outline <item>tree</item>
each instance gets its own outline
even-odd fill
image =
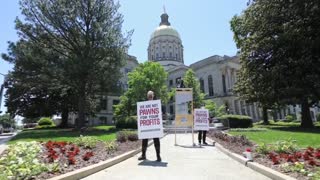
[[[2,114],[4,115],[0,115],[0,124],[2,124],[4,128],[15,127],[16,123],[14,119],[9,115],[11,114]]]
[[[205,96],[200,90],[200,83],[198,79],[196,78],[195,74],[192,69],[188,69],[188,70],[184,76],[183,81],[186,89],[187,88],[193,88],[193,94],[194,108],[199,108],[204,105],[204,101],[203,103],[204,97]]]
[[[320,10],[318,1],[314,0],[305,0],[297,1],[285,0],[281,1],[275,0],[266,1],[260,0],[253,0],[248,7],[240,16],[235,16],[231,21],[231,28],[234,33],[234,39],[240,51],[241,69],[235,91],[239,93],[241,97],[250,102],[257,101],[261,104],[264,109],[268,108],[275,105],[280,106],[284,104],[302,104],[302,116],[301,127],[314,127],[310,115],[309,107],[320,99],[320,82],[316,79],[320,79],[320,70],[317,68],[320,64]]]
[[[31,41],[39,47],[53,51],[59,55],[59,58],[64,60],[59,62],[63,68],[61,72],[63,77],[63,84],[71,88],[77,98],[76,105],[77,103],[78,120],[76,123],[78,128],[84,126],[85,120],[85,116],[91,112],[93,107],[89,102],[94,102],[98,94],[110,91],[110,87],[117,82],[121,74],[119,69],[123,65],[125,54],[125,50],[129,47],[129,43],[131,32],[124,36],[121,31],[123,16],[118,11],[120,3],[116,3],[112,0],[20,0],[20,6],[22,13],[25,17],[24,21],[16,19],[16,27],[21,38],[26,41]]]
[[[148,61],[141,64],[133,71],[128,74],[128,80],[129,88],[120,98],[120,103],[117,105],[115,105],[115,110],[114,114],[116,118],[130,116],[136,114],[136,103],[140,101],[147,101],[146,96],[148,91],[151,90],[155,93],[155,99],[161,99],[162,103],[166,103],[168,99],[167,87],[166,84],[167,78],[167,74],[164,69],[160,64],[155,62]]]
[[[225,107],[226,106],[222,105],[219,107],[217,107],[216,103],[211,100],[206,100],[205,103],[205,108],[208,109],[209,113],[209,116],[212,117],[222,117],[220,116],[225,115]]]
[[[13,116],[18,115],[28,118],[34,118],[51,116],[55,114],[62,114],[62,121],[61,126],[65,128],[68,117],[68,112],[75,108],[74,99],[75,99],[71,88],[63,83],[63,76],[61,64],[59,61],[63,61],[58,54],[51,50],[38,47],[35,43],[31,41],[20,40],[16,43],[10,43],[8,50],[8,54],[3,54],[3,59],[13,64],[14,64],[14,69],[8,76],[6,86],[7,90],[6,95],[6,105],[9,113],[13,115]]]

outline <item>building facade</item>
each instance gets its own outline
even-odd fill
[[[164,13],[160,16],[161,20],[159,25],[151,34],[147,50],[148,54],[148,60],[151,61],[160,63],[168,73],[168,79],[167,83],[168,89],[176,88],[180,81],[184,76],[187,70],[191,68],[194,72],[200,83],[200,89],[205,95],[205,100],[211,100],[219,106],[224,105],[228,114],[248,115],[255,121],[261,120],[262,113],[257,103],[247,103],[244,101],[239,99],[233,92],[233,88],[237,80],[237,73],[241,67],[238,56],[220,56],[216,55],[200,60],[195,60],[194,63],[188,66],[184,64],[183,45],[181,37],[176,29],[170,24],[168,13]],[[101,111],[97,113],[95,117],[90,117],[89,125],[108,124],[114,124],[113,113],[113,105],[118,104],[119,102],[119,94],[114,95],[107,95],[102,98],[101,103]],[[119,80],[119,85],[124,91],[128,89],[128,73],[134,70],[139,64],[136,58],[128,54],[126,64],[121,70],[123,77]],[[269,113],[269,117],[275,119],[284,119],[287,114],[295,114],[298,120],[301,119],[301,108],[298,104],[297,106],[289,106]],[[169,114],[169,118],[173,119],[175,112],[175,104],[172,99],[167,105],[164,111]],[[310,109],[311,111],[311,116],[314,121],[316,120],[316,114],[320,113],[320,109],[315,107]],[[71,116],[70,123],[73,124],[76,116]]]
[[[165,69],[168,73],[168,88],[175,88],[183,77],[186,71],[191,68],[195,73],[200,82],[201,91],[206,94],[205,98],[214,101],[218,106],[225,105],[227,113],[234,114],[249,115],[255,120],[260,119],[260,115],[261,113],[256,103],[248,104],[243,101],[241,101],[233,94],[232,90],[237,78],[237,73],[240,68],[239,58],[236,56],[232,57],[226,56],[212,56],[202,60],[197,61],[189,66],[184,64],[183,47],[182,41],[178,31],[173,28],[170,23],[168,14],[164,13],[161,16],[161,21],[159,25],[151,35],[148,48],[148,57],[149,61],[159,62]],[[171,115],[175,114],[175,106],[173,101],[170,101],[165,111]]]

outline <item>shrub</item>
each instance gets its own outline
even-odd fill
[[[45,125],[39,126],[39,125],[34,128],[39,129],[49,129],[56,128],[56,125]]]
[[[4,177],[4,179],[33,179],[37,175],[43,172],[54,172],[59,170],[59,164],[55,163],[51,164],[45,164],[41,161],[38,158],[41,151],[41,145],[37,142],[34,141],[30,142],[18,142],[14,145],[10,145],[8,149],[8,153],[4,156],[0,158],[0,169],[2,176],[0,176],[0,180]]]
[[[108,142],[107,141],[105,147],[107,152],[109,153],[117,150],[118,146],[118,144],[116,142],[112,141]]]
[[[118,133],[117,131],[116,137],[117,141],[122,142],[126,142],[127,140],[127,136],[125,132],[123,131],[119,131]]]
[[[136,141],[138,140],[138,136],[136,131],[132,131],[124,130],[126,131],[121,131],[117,132],[116,137],[117,141],[122,142],[126,142],[127,140],[132,141]]]
[[[41,126],[50,125],[54,125],[54,123],[51,118],[47,117],[45,117],[41,118],[38,122],[38,125]]]
[[[131,141],[137,141],[138,140],[138,136],[137,132],[133,131],[129,131],[127,135],[128,140]]]
[[[296,152],[298,148],[298,147],[295,140],[289,139],[288,140],[278,141],[275,143],[274,147],[274,151],[278,153],[285,153]]]
[[[287,115],[285,118],[285,122],[293,122],[294,120],[294,116],[292,115]]]
[[[77,146],[82,146],[86,148],[90,148],[91,149],[96,147],[96,144],[100,141],[96,138],[88,136],[84,136],[80,135],[80,137],[79,137],[74,140],[74,144],[79,145]]]
[[[272,150],[272,148],[266,144],[264,143],[260,144],[256,149],[256,152],[262,154],[266,155],[267,154],[271,152]]]
[[[245,128],[252,127],[252,118],[248,116],[236,115],[224,115],[219,118],[218,119],[222,121],[225,126],[228,126],[225,121],[226,120],[230,121],[229,122],[229,127],[232,128]]]
[[[131,116],[124,119],[125,118],[118,118],[116,121],[116,128],[121,129],[137,129],[137,117],[135,116]]]

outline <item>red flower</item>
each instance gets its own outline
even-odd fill
[[[73,157],[69,157],[68,160],[69,164],[75,164],[76,162],[75,158]]]
[[[246,152],[251,152],[251,149],[250,148],[246,148]]]
[[[316,161],[314,159],[310,159],[308,162],[309,165],[313,166],[317,165]]]
[[[296,156],[294,157],[298,159],[302,157],[302,153],[301,152],[297,152],[293,155]]]
[[[86,152],[86,153],[83,157],[82,156],[83,160],[87,161],[93,156],[93,152]]]
[[[316,152],[314,155],[315,158],[320,159],[320,152]]]
[[[314,151],[314,148],[313,148],[309,146],[307,149],[308,150],[312,152]]]
[[[280,163],[279,159],[277,157],[273,157],[272,160],[273,164],[275,165]]]

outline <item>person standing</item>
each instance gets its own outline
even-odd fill
[[[198,133],[198,141],[200,146],[201,144],[201,139],[204,145],[208,145],[206,142],[206,135],[207,131],[205,131],[199,130]]]
[[[159,138],[153,138],[154,145],[156,152],[157,160],[155,161],[161,162],[160,151],[160,142]],[[137,159],[140,160],[145,160],[146,158],[146,152],[148,145],[148,139],[142,139],[142,155]],[[147,96],[147,97],[149,101],[154,99],[154,93],[153,91],[148,91]]]

